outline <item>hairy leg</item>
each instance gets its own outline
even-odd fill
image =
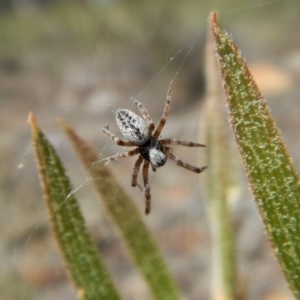
[[[153,131],[155,126],[150,116],[145,107],[142,103],[137,100],[133,98],[130,99],[136,104],[140,111],[148,126],[149,132],[149,136],[151,135],[152,131]]]
[[[205,145],[197,143],[186,141],[180,140],[176,138],[171,138],[169,139],[164,139],[160,140],[160,143],[163,145],[180,145],[188,147],[206,147]]]
[[[133,187],[137,186],[137,179],[141,164],[142,164],[143,160],[144,160],[142,156],[140,155],[138,159],[136,161],[133,169],[132,178],[132,185]]]
[[[137,146],[134,143],[126,141],[124,141],[119,138],[113,134],[109,131],[109,127],[108,125],[103,128],[103,133],[110,138],[113,142],[117,144],[117,145],[130,147],[133,146]]]
[[[100,163],[102,164],[106,164],[110,161],[114,161],[119,159],[128,157],[133,156],[139,153],[139,149],[137,147],[136,149],[129,151],[121,153],[117,153],[117,154],[100,160],[93,163],[96,164]]]
[[[145,214],[148,215],[150,213],[151,207],[151,201],[150,186],[149,182],[148,177],[149,166],[150,162],[145,160],[144,163],[143,167],[143,171],[144,189],[144,193],[146,200],[145,210]]]
[[[167,120],[167,117],[170,110],[171,102],[171,97],[172,91],[173,79],[170,84],[169,89],[167,94],[167,98],[165,104],[165,106],[163,112],[162,117],[159,124],[156,129],[153,136],[156,138],[158,138]]]
[[[206,169],[207,167],[208,166],[199,167],[201,168],[196,167],[184,162],[178,158],[170,148],[164,147],[167,154],[168,158],[172,161],[178,166],[182,167],[188,170],[192,171],[196,173],[200,173]]]

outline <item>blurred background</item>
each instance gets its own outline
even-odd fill
[[[0,177],[0,299],[76,299],[75,291],[64,270],[61,259],[51,235],[30,143],[30,134],[27,118],[29,112],[33,110],[40,126],[58,151],[75,187],[80,187],[76,194],[90,229],[118,288],[124,299],[150,299],[150,295],[139,273],[134,269],[118,233],[111,224],[93,190],[56,122],[56,117],[62,117],[68,122],[105,157],[121,150],[102,134],[102,128],[109,123],[112,132],[120,134],[115,123],[114,112],[120,107],[135,109],[130,100],[131,95],[144,102],[156,124],[160,118],[170,80],[178,73],[174,84],[172,108],[162,136],[197,141],[202,103],[205,95],[204,62],[204,49],[210,11],[219,11],[220,21],[238,44],[267,100],[298,169],[300,165],[300,102],[299,98],[300,90],[300,2],[296,0],[270,1],[223,1],[165,0],[161,1],[101,0],[0,0],[0,104],[1,108],[0,155],[1,162]],[[167,261],[185,299],[209,299],[211,270],[210,253],[210,234],[205,211],[204,199],[200,197],[199,176],[170,164],[150,175],[152,187],[152,213],[145,219]],[[235,203],[233,223],[235,229],[239,279],[246,289],[248,299],[278,300],[292,298],[267,240],[252,196],[244,179],[240,199]],[[144,199],[139,190],[131,188],[130,181],[134,157],[109,164],[121,185],[133,197],[143,214]],[[195,165],[204,165],[206,161],[199,161],[195,149],[177,149],[177,153],[185,160]]]

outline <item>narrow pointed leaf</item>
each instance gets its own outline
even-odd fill
[[[243,57],[231,38],[218,24],[216,14],[212,13],[212,30],[214,35],[218,61],[221,70],[230,116],[230,120],[248,176],[249,181],[274,250],[290,286],[296,297],[300,299],[300,191],[300,180],[297,172],[266,102],[257,86]]]
[[[106,300],[120,299],[103,264],[100,260],[97,248],[87,230],[86,225],[74,195],[68,196],[72,188],[61,163],[55,151],[45,136],[40,130],[37,125],[32,113],[29,118],[32,134],[32,141],[44,196],[47,206],[53,232],[60,250],[64,258],[65,264],[70,275],[77,289],[77,293],[80,299],[92,300],[97,299],[108,299]]]
[[[127,245],[131,256],[144,277],[154,298],[159,300],[180,299],[176,285],[173,279],[170,275],[167,267],[152,236],[146,226],[138,210],[133,202],[121,187],[107,167],[101,164],[94,163],[99,160],[99,155],[92,149],[90,145],[75,133],[66,123],[61,120],[60,123],[72,144],[85,169],[89,172],[93,180],[92,181],[97,191],[101,196],[107,212],[120,231]]]
[[[209,31],[206,47],[206,72],[207,92],[203,110],[204,114],[203,126],[204,130],[205,143],[207,147],[207,163],[209,167],[205,173],[206,181],[205,189],[207,208],[210,224],[212,240],[212,282],[211,299],[234,300],[236,295],[234,250],[233,235],[233,231],[229,207],[231,191],[232,187],[228,170],[230,169],[230,161],[228,158],[232,151],[231,140],[227,138],[228,130],[226,126],[225,111],[225,106],[223,102],[223,95],[220,83],[221,82],[216,59],[214,52],[214,43],[212,34]]]

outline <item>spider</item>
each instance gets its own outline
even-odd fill
[[[150,213],[151,205],[150,185],[148,176],[149,164],[155,173],[156,168],[163,166],[166,162],[169,159],[179,166],[196,173],[200,173],[208,167],[204,166],[199,168],[184,162],[177,157],[169,145],[180,145],[190,147],[205,147],[205,145],[181,140],[176,138],[162,139],[158,139],[167,119],[170,110],[172,89],[173,81],[171,81],[168,91],[164,109],[160,122],[156,128],[151,118],[143,104],[134,98],[130,98],[137,106],[144,119],[127,109],[118,109],[116,112],[116,122],[126,141],[122,140],[110,132],[108,125],[103,128],[103,133],[119,146],[132,147],[136,147],[135,149],[125,152],[116,154],[112,156],[100,160],[99,163],[107,164],[108,162],[140,154],[134,165],[131,182],[133,187],[138,186],[144,195],[146,200],[145,207],[145,214],[148,215]],[[143,162],[143,172],[144,189],[138,184],[137,180],[140,167]]]

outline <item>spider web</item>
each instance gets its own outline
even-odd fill
[[[86,55],[84,65],[86,70],[79,64],[74,63],[65,67],[66,71],[61,89],[51,90],[51,99],[58,99],[49,114],[50,105],[45,102],[37,112],[38,102],[25,106],[21,101],[19,107],[24,109],[22,117],[30,110],[36,111],[38,122],[57,150],[71,176],[75,187],[70,194],[76,194],[78,199],[87,199],[80,205],[89,224],[95,229],[98,220],[106,228],[103,239],[105,246],[109,247],[118,240],[117,235],[102,215],[100,221],[98,201],[90,190],[89,182],[98,178],[89,177],[81,168],[63,137],[58,135],[58,128],[53,126],[53,116],[62,115],[81,133],[85,134],[101,155],[99,159],[126,150],[115,145],[101,133],[101,129],[108,123],[112,132],[122,138],[116,125],[114,113],[120,107],[139,112],[129,99],[132,95],[145,105],[156,125],[160,119],[170,81],[174,79],[174,85],[171,110],[166,125],[162,134],[164,138],[173,137],[198,142],[197,125],[204,91],[196,91],[190,94],[184,89],[195,77],[185,78],[191,73],[202,72],[203,64],[192,68],[196,61],[201,60],[208,23],[208,13],[213,10],[218,11],[221,25],[232,33],[248,62],[269,61],[275,64],[279,61],[291,72],[300,72],[292,63],[295,56],[287,54],[296,51],[300,43],[299,37],[289,32],[298,25],[299,5],[297,0],[277,0],[273,1],[252,1],[217,3],[212,7],[205,7],[206,15],[197,21],[191,19],[190,28],[182,33],[176,28],[167,28],[170,35],[182,35],[164,51],[165,59],[151,56],[156,48],[139,47],[140,52],[135,56],[134,46],[124,56],[116,50],[107,60],[116,58],[116,64],[108,64],[115,70],[110,74],[106,69],[95,76],[101,65],[106,66],[104,53],[95,61],[92,51]],[[30,261],[22,261],[20,257],[30,251],[47,226],[48,220],[38,187],[36,172],[28,148],[29,132],[24,133],[19,127],[20,144],[15,144],[22,152],[22,159],[17,149],[10,164],[6,169],[6,176],[12,179],[14,190],[3,194],[7,199],[17,199],[17,204],[8,204],[3,200],[3,210],[7,215],[3,222],[6,228],[12,228],[24,238],[21,247],[14,245],[16,258],[5,254],[8,258],[4,264],[4,271],[10,274],[13,264],[18,265],[19,270],[32,266],[34,271],[38,267],[30,265]],[[177,167],[169,162],[155,173],[150,171],[152,202],[152,212],[146,221],[153,229],[162,228],[164,223],[169,223],[176,228],[176,221],[183,232],[181,238],[185,238],[189,229],[199,226],[199,216],[204,216],[204,212],[195,196],[198,191],[199,176]],[[138,188],[132,188],[130,182],[135,158],[124,159],[109,164],[123,188],[133,197],[142,213],[144,212],[144,197]],[[288,98],[283,106],[275,102],[279,94],[269,94],[271,108],[275,111],[282,109],[291,116],[290,123],[296,116],[286,107],[299,107],[295,97]],[[178,146],[173,148],[183,160],[197,166],[201,166],[197,159],[199,149],[183,149]],[[284,132],[291,131],[291,151],[300,166],[300,158],[292,137],[296,135],[292,127],[294,123],[285,125],[285,120],[278,114],[278,119]],[[188,286],[185,290],[190,299],[199,299],[195,296],[204,293],[200,288]],[[45,85],[36,91],[41,94],[40,101],[48,87]],[[21,218],[17,226],[9,223],[9,216],[12,221]],[[23,294],[17,299],[27,299],[25,283]],[[143,65],[152,70],[143,76]],[[163,60],[163,66],[156,64],[156,60]],[[17,231],[17,227],[24,227],[28,230]],[[11,165],[19,166],[17,173]],[[134,60],[138,61],[139,65],[133,65]],[[298,94],[296,90],[289,94]],[[138,181],[141,185],[141,173]],[[4,239],[2,245],[8,244]],[[161,41],[160,48],[165,45]],[[38,279],[30,279],[36,283]],[[140,37],[141,44],[145,41]]]
[[[168,87],[168,83],[172,80],[175,81],[174,85],[173,98],[176,98],[176,83],[179,83],[181,74],[190,60],[194,58],[194,53],[202,48],[205,42],[205,38],[209,17],[201,23],[200,30],[197,29],[190,41],[186,43],[175,52],[164,65],[146,84],[137,95],[138,100],[144,103],[151,116],[154,114],[155,124],[159,121],[164,104]],[[255,11],[286,2],[293,2],[292,0],[284,1],[276,0],[278,1],[258,1],[248,4],[230,9],[223,9],[219,14],[221,20],[224,27],[232,15],[236,15],[246,13],[247,14],[251,11]],[[116,169],[116,176],[118,177],[119,170],[124,168],[124,164],[128,172],[126,177],[123,174],[119,176],[120,184],[123,188],[130,187],[131,174],[134,161],[137,157],[122,159],[117,162],[110,162],[111,167]],[[183,126],[180,125],[177,129],[179,133],[177,137],[182,138],[184,134],[189,132],[190,127],[192,132],[196,133],[195,129],[193,130],[194,122],[184,114],[184,104],[181,105],[179,114],[177,107],[177,112],[174,118],[178,118],[183,124]],[[103,138],[102,132],[100,132],[104,145],[100,154],[101,158],[107,157],[115,153],[127,151],[128,148],[116,146],[111,140]],[[165,78],[169,77],[165,86],[165,91],[160,91],[159,97],[153,100],[148,95],[153,88],[157,83],[161,82],[161,78]],[[123,139],[123,138],[115,123],[115,112],[119,107],[119,103],[112,109],[108,110],[109,122],[110,126],[114,128],[113,133]],[[129,101],[129,97],[120,99],[122,107],[132,110],[140,114],[136,106]],[[83,181],[74,188],[70,195],[74,194],[93,178],[87,176]],[[260,51],[258,42],[253,42],[252,47],[253,51]],[[276,15],[269,15],[267,24],[275,21]],[[197,184],[199,179],[194,177],[189,183]],[[112,107],[108,99],[105,107]],[[171,72],[169,70],[175,64],[175,71]],[[168,119],[172,118],[172,104],[171,109]],[[173,125],[169,125],[168,120],[164,130]],[[189,136],[190,140],[194,140],[195,134]],[[143,195],[141,195],[141,203],[144,200]],[[192,177],[191,174],[187,174],[189,179]],[[184,152],[192,152],[193,148],[189,150]],[[139,174],[139,183],[141,180],[141,174]],[[156,174],[150,174],[152,179]],[[147,97],[146,102],[141,99]],[[151,190],[157,188],[152,185]],[[178,170],[179,174],[184,171]],[[161,135],[166,136],[163,131]],[[179,153],[183,150],[178,149]],[[195,164],[198,162],[191,161]],[[136,197],[138,197],[137,193],[135,192]]]

